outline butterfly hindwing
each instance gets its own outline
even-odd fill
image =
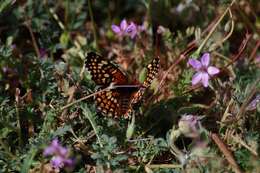
[[[141,87],[133,84],[135,82],[129,83],[128,78],[119,68],[110,62],[106,60],[101,56],[93,52],[88,53],[85,63],[87,69],[90,71],[92,78],[96,84],[100,86],[100,89],[103,89],[111,85],[113,82],[114,86],[122,86],[120,87],[116,87],[110,90],[99,92],[95,95],[95,101],[98,109],[104,114],[110,116],[117,117],[124,116],[126,119],[132,110],[134,105],[140,101],[145,91],[151,84],[153,80],[157,74],[159,69],[159,58],[155,58],[147,67],[147,76]]]
[[[128,110],[130,106],[130,101],[133,95],[138,88],[131,88],[130,90],[125,88],[116,88],[118,89],[114,89],[107,91],[103,91],[99,93],[95,96],[96,104],[98,108],[102,113],[106,115],[115,117],[124,116]]]

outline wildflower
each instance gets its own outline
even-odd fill
[[[114,23],[111,27],[113,31],[114,32],[119,36],[129,36],[133,39],[137,34],[138,30],[137,31],[137,26],[136,24],[132,22],[128,25],[127,21],[125,19],[121,21],[120,26],[114,25]]]
[[[127,23],[125,19],[121,21],[120,26],[114,25],[111,26],[112,30],[119,36],[125,35],[124,34],[127,27]]]
[[[132,39],[136,36],[137,32],[137,27],[132,21],[130,24],[126,29],[126,32],[129,36],[130,34],[130,36]]]
[[[69,154],[68,149],[60,145],[58,139],[54,139],[48,147],[46,148],[45,149],[43,153],[44,156],[52,156],[52,158],[50,162],[53,168],[58,170],[66,166],[70,167],[71,166],[73,165],[73,160],[67,156],[69,156]]]
[[[252,111],[256,109],[257,109],[257,105],[260,104],[260,94],[256,95],[256,96],[249,104],[246,108],[246,110]]]
[[[200,118],[196,116],[190,115],[185,115],[179,120],[178,127],[179,125],[179,129],[184,136],[189,137],[195,138],[199,136],[199,122]]]
[[[204,53],[202,56],[200,61],[199,61],[195,59],[189,59],[189,63],[197,73],[193,76],[192,81],[192,85],[195,85],[199,83],[200,82],[202,83],[204,87],[208,87],[208,82],[210,77],[219,73],[219,69],[213,66],[209,66],[210,61],[210,57],[209,53]]]

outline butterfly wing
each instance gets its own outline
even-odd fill
[[[101,56],[93,52],[91,52],[87,54],[87,57],[85,63],[86,68],[90,71],[92,78],[97,85],[105,86],[109,86],[111,83],[120,84],[126,84],[128,81],[128,79],[120,69],[110,62],[106,60]]]
[[[151,84],[153,80],[157,74],[159,69],[159,58],[155,58],[147,67],[147,76],[142,86],[143,87],[127,87],[117,88],[107,91],[103,91],[96,94],[95,98],[96,104],[99,110],[104,114],[109,116],[118,117],[123,115],[126,119],[132,110],[132,106],[140,101],[145,91]],[[106,60],[102,57],[93,52],[90,53],[88,53],[85,63],[86,67],[90,72],[93,79],[97,85],[102,85],[101,89],[108,86],[112,83],[119,85],[128,85],[128,79],[126,75],[117,67],[113,64]]]
[[[116,66],[99,55],[93,52],[88,53],[85,63],[86,68],[90,71],[92,78],[97,85],[101,85],[100,89],[107,87],[112,83],[116,85],[128,85],[128,79],[126,75]],[[130,102],[132,96],[140,87],[125,87],[119,88],[115,88],[108,91],[103,91],[96,94],[94,98],[96,103],[97,108],[104,114],[109,116],[118,117],[125,114],[129,108]]]
[[[157,58],[154,58],[152,62],[149,64],[148,65],[146,68],[147,68],[147,73],[145,81],[143,82],[143,86],[146,88],[148,88],[151,84],[154,78],[155,78],[159,71],[160,65],[160,61],[159,57],[155,57]]]
[[[103,91],[99,93],[95,96],[96,103],[98,110],[102,112],[103,114],[117,118],[118,117],[126,115],[126,113],[128,110],[130,106],[130,98],[132,98],[133,94],[139,89],[137,88],[131,88],[129,91],[129,88],[116,88],[118,89],[114,89],[107,91]]]
[[[147,88],[150,87],[151,84],[154,78],[155,78],[159,71],[160,66],[160,62],[159,57],[155,58],[154,58],[152,62],[146,67],[147,69],[147,73],[145,81],[143,83],[142,87],[140,87],[140,88],[135,94],[132,100],[131,101],[131,105],[134,104],[138,103],[141,100],[144,93]]]

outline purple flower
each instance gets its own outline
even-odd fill
[[[256,95],[256,96],[249,104],[246,109],[247,110],[251,111],[256,109],[258,104],[260,104],[260,94]]]
[[[217,68],[213,66],[209,66],[210,60],[210,54],[208,53],[204,53],[202,56],[200,61],[199,61],[195,59],[189,59],[189,63],[197,73],[193,76],[192,81],[192,85],[195,85],[201,82],[204,87],[208,87],[208,84],[209,78],[219,73],[220,70]]]
[[[60,145],[58,139],[54,139],[48,147],[46,148],[45,149],[43,153],[44,156],[55,155],[60,155],[64,157],[68,154],[68,150],[64,147]]]
[[[132,39],[136,36],[137,32],[137,27],[132,21],[130,24],[126,29],[126,32],[129,36],[130,34],[130,36]]]
[[[66,166],[69,167],[73,166],[73,162],[74,163],[72,159],[68,158],[66,158],[59,156],[53,156],[50,162],[53,168],[58,169],[60,169]]]
[[[64,168],[64,158],[63,158],[59,156],[53,156],[50,162],[53,168],[58,169],[62,168],[63,166]]]
[[[133,39],[137,34],[137,28],[136,24],[135,24],[132,22],[128,25],[127,21],[125,19],[121,21],[120,26],[114,25],[114,23],[111,27],[114,33],[115,33],[119,36],[129,36]]]
[[[111,27],[113,31],[114,32],[119,36],[121,36],[125,34],[125,30],[126,30],[128,24],[127,23],[125,19],[121,21],[120,26],[114,25],[114,23]]]
[[[52,156],[52,158],[50,162],[53,168],[58,169],[63,168],[65,166],[73,166],[73,160],[69,158],[69,154],[68,149],[60,145],[58,139],[54,139],[48,147],[44,149],[43,155],[46,156]]]

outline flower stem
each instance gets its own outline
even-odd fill
[[[101,139],[98,132],[97,125],[95,121],[95,120],[91,114],[91,113],[87,107],[84,107],[82,106],[83,113],[88,119],[94,131],[97,138],[99,144],[102,149],[103,145],[101,141]]]
[[[230,8],[234,3],[236,0],[233,0],[224,12],[220,17],[219,19],[216,23],[212,28],[207,36],[203,41],[195,53],[196,54],[194,55],[199,55],[202,49],[205,45],[209,39],[216,29],[217,27],[223,19],[227,13],[230,9]],[[197,57],[199,56],[195,56]]]

